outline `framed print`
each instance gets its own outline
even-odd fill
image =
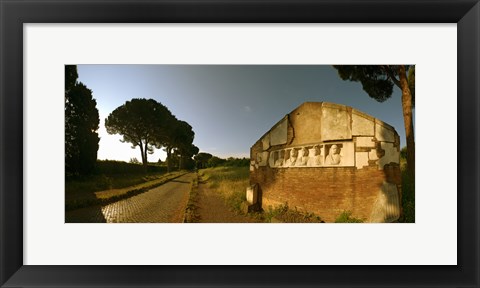
[[[186,1],[1,1],[0,139],[1,191],[0,287],[46,286],[219,287],[286,287],[369,286],[416,287],[425,286],[478,287],[479,167],[479,4],[476,0],[435,2],[389,1]],[[91,66],[100,65],[142,65],[214,67],[277,65],[304,65],[314,69],[317,65],[382,64],[386,62],[416,65],[418,72],[416,112],[417,160],[415,223],[375,224],[231,224],[137,224],[69,223],[64,207],[64,112],[61,98],[64,93],[65,65]],[[318,142],[300,129],[290,146],[270,148],[269,144],[283,145],[290,130],[288,119],[301,123],[299,114],[292,114],[261,128],[270,133],[268,144],[261,135],[251,140],[255,154],[248,160],[251,169],[270,165],[272,173],[285,173],[288,169],[280,155],[289,160],[314,155],[324,157],[315,164],[308,157],[304,162],[305,169],[361,169],[369,164],[370,138],[360,132],[352,143],[341,140],[352,133],[317,129],[325,141]],[[389,153],[399,140],[386,123],[374,120],[383,130],[374,130],[369,137],[379,142],[376,154]],[[336,113],[348,125],[358,120],[348,120],[353,111],[358,119],[363,113],[334,104],[320,107],[326,116]],[[235,102],[244,113],[252,113],[257,107]],[[365,158],[363,166],[352,161],[354,153]],[[268,80],[272,73],[267,68],[258,78]],[[307,106],[298,106],[297,113],[310,113]],[[226,81],[218,72],[210,81]],[[272,100],[268,107],[275,109],[278,105]],[[298,93],[302,88],[294,87],[290,93]],[[326,120],[334,126],[341,120]],[[276,157],[268,160],[269,150]],[[214,117],[212,112],[200,117]]]

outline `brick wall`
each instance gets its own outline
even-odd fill
[[[383,182],[387,180],[387,176],[383,170],[378,170],[377,166],[365,167],[359,170],[354,167],[303,168],[273,169],[266,167],[260,167],[251,173],[251,182],[259,184],[259,189],[262,208],[267,211],[271,207],[288,202],[289,207],[318,214],[325,222],[333,222],[345,210],[352,211],[352,215],[357,218],[369,219],[373,206]]]

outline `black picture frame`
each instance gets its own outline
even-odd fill
[[[60,1],[53,0],[25,1],[0,0],[1,37],[0,74],[0,125],[0,178],[0,226],[0,287],[114,287],[119,286],[146,287],[342,287],[479,287],[479,112],[479,50],[480,6],[477,0],[414,1],[410,0],[339,0],[335,1],[277,0],[267,1],[227,0],[127,1],[88,0]],[[23,265],[23,152],[23,23],[160,23],[164,22],[211,23],[231,23],[235,22],[260,23],[457,23],[458,34],[458,89],[458,153],[458,185],[458,265],[442,266],[31,266]]]

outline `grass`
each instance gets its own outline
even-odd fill
[[[246,200],[246,189],[249,185],[249,167],[218,167],[214,168],[203,169],[199,171],[204,182],[207,182],[208,188],[214,192],[220,194],[225,200],[225,204],[231,208],[234,212],[240,212],[242,203]]]
[[[199,216],[197,212],[197,208],[198,184],[198,175],[197,173],[197,177],[193,179],[193,180],[189,197],[185,213],[185,217],[184,222],[187,223],[195,223],[199,222]]]
[[[156,174],[146,176],[136,175],[125,175],[121,177],[117,175],[113,177],[99,176],[93,176],[66,182],[65,207],[66,211],[72,210],[95,205],[104,205],[134,196],[161,185],[186,173],[185,171],[178,171],[170,173]],[[110,184],[104,184],[105,180]],[[100,192],[99,189],[105,189]],[[101,182],[96,184],[96,181]]]

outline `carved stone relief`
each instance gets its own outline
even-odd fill
[[[314,144],[281,149],[270,152],[270,159],[269,163],[270,167],[275,168],[298,167],[311,167],[334,166],[354,166],[354,152],[353,150],[354,146],[352,142],[344,142],[342,143],[320,144]]]

